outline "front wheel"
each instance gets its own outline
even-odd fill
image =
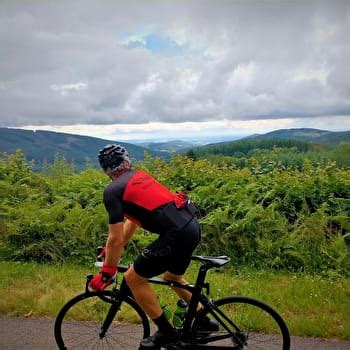
[[[251,349],[272,350],[290,350],[290,337],[288,329],[285,323],[279,314],[269,306],[257,300],[245,297],[230,297],[214,301],[201,312],[198,316],[202,316],[206,315],[219,323],[219,329],[216,331],[208,331],[202,328],[204,327],[196,317],[192,328],[193,342],[197,344],[205,344],[221,348],[245,350]]]
[[[54,327],[56,343],[60,349],[117,349],[124,350],[137,348],[142,339],[149,336],[150,332],[150,326],[146,315],[132,298],[127,297],[121,301],[117,297],[115,292],[109,291],[103,292],[89,292],[78,295],[66,303],[57,316]]]

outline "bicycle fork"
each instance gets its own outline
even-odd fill
[[[124,279],[123,278],[120,288],[119,292],[116,287],[113,290],[114,294],[111,301],[111,305],[106,316],[106,317],[102,323],[100,328],[101,330],[99,334],[99,338],[102,339],[104,338],[108,330],[120,308],[122,301],[122,295],[127,295],[130,291]]]

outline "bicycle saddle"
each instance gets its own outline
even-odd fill
[[[209,256],[193,256],[192,255],[191,260],[199,261],[210,265],[213,267],[219,267],[223,265],[224,265],[230,261],[230,258],[227,256],[219,256],[215,257]]]

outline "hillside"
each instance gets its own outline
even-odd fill
[[[312,143],[332,146],[336,146],[342,143],[350,143],[350,131],[340,132],[336,132],[314,129],[302,128],[304,129],[284,129],[278,130],[261,135],[257,134],[235,141],[216,143],[194,148],[192,150],[196,156],[203,156],[207,154],[220,154],[230,156],[241,154],[246,154],[255,149],[271,149],[276,146],[283,148],[289,148],[294,147],[303,152],[307,151]]]
[[[140,144],[144,147],[148,148],[148,149],[156,152],[160,152],[164,154],[171,152],[177,153],[192,147],[194,146],[194,144],[190,142],[179,140],[173,140],[175,141],[161,142],[148,142]]]
[[[194,148],[190,150],[187,154],[192,153],[196,156],[205,156],[211,154],[217,155],[234,156],[240,156],[247,155],[250,151],[258,149],[272,150],[274,147],[285,148],[295,148],[302,152],[306,152],[308,149],[308,142],[286,139],[264,139],[260,140],[250,139],[244,139],[242,140],[212,144],[208,145]]]
[[[246,138],[247,139],[259,140],[274,139],[289,139],[323,144],[336,145],[342,142],[350,143],[350,131],[338,132],[334,132],[323,130],[308,128],[302,128],[298,129],[282,129],[270,132],[265,134],[259,135],[253,135]]]
[[[159,153],[147,149],[143,147],[123,142],[107,140],[92,137],[61,133],[46,131],[35,131],[16,129],[0,128],[0,152],[13,153],[18,149],[22,150],[28,160],[34,160],[38,167],[45,161],[52,161],[56,154],[60,154],[70,161],[74,161],[78,170],[85,166],[88,160],[97,166],[97,152],[105,145],[109,143],[118,143],[126,147],[130,155],[137,160],[142,160],[144,157],[144,151],[147,151],[153,155],[157,155]]]
[[[349,143],[350,145],[350,131],[346,131],[342,132],[330,132],[326,134],[322,135],[315,140],[314,142],[332,145],[336,145],[342,143]]]
[[[87,165],[87,160],[98,166],[96,157],[98,150],[108,143],[119,143],[125,146],[133,158],[137,160],[143,160],[145,150],[153,156],[161,156],[167,158],[169,151],[176,153],[185,152],[192,148],[196,156],[202,156],[208,154],[221,154],[229,156],[236,155],[243,155],[254,149],[271,149],[275,146],[280,147],[295,147],[302,152],[308,151],[309,143],[325,144],[331,146],[335,146],[341,143],[350,143],[350,131],[336,132],[314,129],[286,129],[278,130],[261,135],[256,134],[240,140],[222,142],[209,144],[205,146],[194,147],[193,143],[187,141],[149,142],[134,144],[85,136],[46,131],[35,131],[16,129],[0,128],[0,152],[14,153],[17,149],[21,149],[29,160],[34,160],[38,170],[43,161],[52,161],[57,153],[63,156],[68,160],[74,162],[78,171]]]

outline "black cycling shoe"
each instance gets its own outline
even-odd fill
[[[196,330],[202,332],[215,332],[219,330],[219,323],[215,320],[211,319],[207,316],[206,316],[198,318],[196,324]]]
[[[177,332],[175,331],[171,334],[165,334],[158,330],[154,335],[150,336],[149,337],[142,340],[139,347],[139,350],[148,350],[146,349],[158,350],[163,346],[167,344],[175,343],[179,340],[179,336]]]

